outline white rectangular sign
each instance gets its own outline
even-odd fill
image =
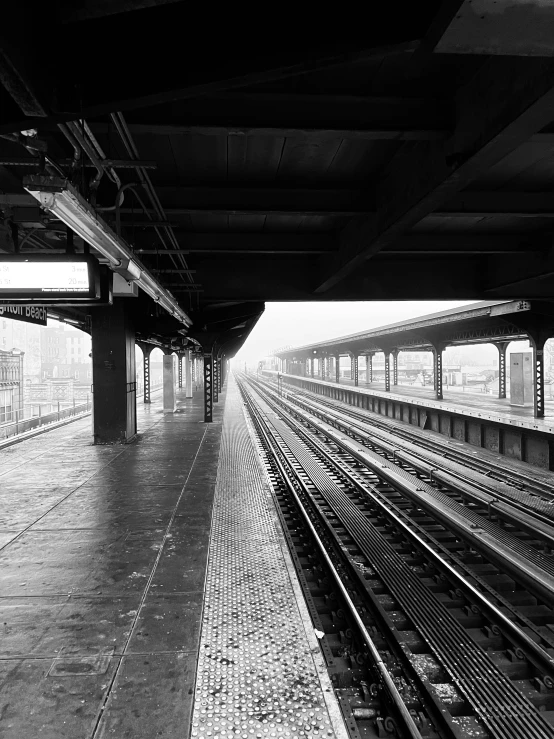
[[[8,296],[12,292],[30,291],[35,292],[61,292],[89,292],[89,275],[87,262],[71,261],[41,262],[13,261],[11,262],[0,262],[0,297],[4,295]]]

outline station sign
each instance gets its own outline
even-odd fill
[[[7,318],[34,324],[34,325],[47,326],[47,308],[43,306],[33,305],[0,305],[0,318]]]
[[[44,305],[89,303],[102,300],[102,294],[99,263],[91,255],[79,254],[54,255],[44,254],[13,254],[7,255],[1,254],[0,259],[0,303],[39,303]]]

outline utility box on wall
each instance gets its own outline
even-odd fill
[[[510,405],[521,406],[532,406],[534,402],[533,391],[533,352],[521,352],[510,354]]]

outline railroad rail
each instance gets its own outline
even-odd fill
[[[267,385],[242,378],[238,381],[256,431],[287,534],[316,627],[325,633],[322,646],[353,735],[470,737],[554,737],[554,563],[551,556],[533,545],[540,543],[513,524],[495,522],[476,513],[477,504],[444,492],[436,480],[427,479],[405,460],[392,460],[363,444],[356,430],[347,435]],[[344,653],[355,661],[346,671]]]
[[[554,502],[554,492],[552,484],[540,479],[541,473],[536,468],[530,467],[522,472],[521,464],[482,449],[477,452],[471,452],[463,449],[463,443],[453,439],[444,440],[443,436],[437,433],[429,433],[411,425],[400,423],[395,419],[388,419],[369,410],[358,411],[356,406],[302,389],[288,383],[281,378],[281,383],[290,396],[311,398],[323,406],[341,411],[352,418],[367,423],[370,418],[372,428],[375,432],[379,430],[391,434],[396,443],[406,442],[417,447],[420,453],[425,450],[439,456],[445,461],[449,460],[463,466],[465,474],[478,473],[486,475],[490,480],[505,483],[524,492],[541,497]],[[263,375],[275,381],[279,373],[271,370],[263,370]]]
[[[339,401],[325,400],[306,391],[298,392],[295,387],[292,392],[287,390],[280,392],[283,397],[338,429],[369,446],[375,451],[413,471],[425,480],[443,483],[443,490],[450,490],[484,510],[489,517],[498,515],[504,520],[526,529],[532,537],[541,531],[544,541],[553,545],[554,521],[554,490],[552,486],[533,476],[532,471],[521,472],[503,469],[493,461],[477,459],[465,451],[451,447],[441,448],[435,439],[426,438],[419,433],[391,424],[382,423],[379,417],[369,412],[362,413]]]

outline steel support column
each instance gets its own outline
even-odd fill
[[[496,342],[495,345],[497,347],[499,355],[499,379],[498,398],[502,399],[506,399],[506,353],[509,342]]]
[[[212,393],[213,385],[213,358],[211,353],[204,353],[203,357],[204,375],[204,421],[209,424],[213,419],[213,397]]]
[[[534,418],[543,418],[545,414],[544,395],[544,347],[545,341],[532,338],[530,335],[529,340],[533,353],[534,377]]]
[[[218,356],[217,363],[217,370],[218,392],[219,395],[222,391],[222,375],[223,371],[222,366],[222,358]]]
[[[197,354],[195,360],[194,366],[193,368],[195,380],[196,385],[195,386],[197,390],[203,387],[204,374],[203,365],[204,364],[203,355]]]
[[[393,363],[392,382],[393,387],[398,385],[398,354],[399,354],[398,350],[393,350],[391,354],[392,354]]]
[[[179,357],[172,353],[163,355],[163,413],[173,413],[176,409],[176,395],[175,388],[178,373],[176,365],[179,365]]]
[[[187,349],[183,358],[185,365],[185,398],[193,398],[192,373],[192,369],[191,350]]]
[[[335,380],[338,385],[340,382],[340,355],[336,355],[334,359],[335,363]]]
[[[373,354],[367,354],[366,357],[366,383],[370,385],[373,381]]]
[[[219,390],[218,367],[218,361],[217,354],[212,355],[212,398],[214,403],[218,402],[219,398]]]
[[[310,360],[310,373],[312,378],[314,378],[315,374],[315,359],[312,357]]]
[[[93,417],[93,435],[95,444],[127,443],[136,435],[136,382],[135,359],[135,335],[128,302],[125,298],[114,298],[113,305],[91,308],[92,320]]]
[[[143,392],[143,401],[146,405],[151,403],[151,388],[150,365],[150,357],[153,347],[142,344],[141,345],[143,356],[143,379],[144,383]]]
[[[384,353],[385,361],[385,391],[390,391],[390,353],[386,352]]]
[[[443,400],[443,355],[444,347],[439,345],[433,347],[434,382],[435,396],[437,400]]]
[[[177,356],[178,362],[178,387],[181,388],[183,387],[183,356],[180,352]]]
[[[358,355],[351,354],[351,378],[354,382],[354,386],[358,386],[359,382],[358,369]]]

